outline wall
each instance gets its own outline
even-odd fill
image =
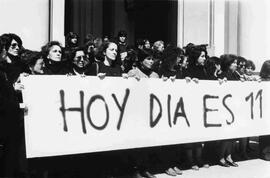
[[[30,49],[36,50],[40,50],[40,47],[48,41],[49,37],[49,0],[1,0],[0,5],[0,21],[1,23],[0,34],[7,33],[15,33],[19,35],[22,39],[24,47]]]
[[[269,10],[270,8],[270,4],[269,0],[261,0],[260,2],[252,0],[246,0],[244,1],[240,1],[239,6],[239,22],[240,20],[239,27],[239,54],[245,57],[254,61],[256,66],[256,71],[260,71],[261,66],[264,61],[270,58],[270,23],[269,18],[270,20],[270,14]]]

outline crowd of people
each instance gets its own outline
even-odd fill
[[[114,39],[94,37],[91,33],[85,37],[83,45],[79,45],[79,36],[73,32],[69,32],[66,36],[66,41],[64,49],[58,41],[51,41],[42,47],[40,51],[34,51],[24,48],[21,38],[17,34],[8,33],[0,35],[0,128],[0,142],[3,146],[4,152],[1,159],[3,166],[3,176],[20,177],[29,175],[25,154],[23,120],[24,110],[19,107],[22,100],[20,92],[23,88],[20,82],[20,75],[63,75],[96,76],[102,79],[108,76],[113,76],[126,78],[133,77],[137,79],[144,78],[160,78],[164,81],[168,80],[183,79],[189,82],[199,83],[200,80],[216,80],[221,84],[227,80],[242,81],[261,81],[270,79],[270,61],[265,61],[259,74],[254,73],[255,66],[252,60],[248,60],[243,57],[232,54],[226,54],[219,56],[208,56],[207,45],[190,43],[182,48],[170,44],[166,45],[160,40],[152,43],[147,39],[138,39],[135,45],[127,45],[127,32],[119,31],[118,36]],[[81,177],[96,174],[92,177],[105,177],[114,176],[128,172],[138,178],[142,177],[155,178],[154,173],[158,170],[172,176],[183,175],[183,169],[189,169],[198,170],[216,164],[225,167],[239,167],[233,159],[233,147],[236,139],[229,139],[209,142],[192,143],[148,148],[144,148],[92,154],[82,157],[89,157],[88,167],[83,169],[94,169],[90,171],[76,169],[75,173],[69,173],[75,177]],[[239,143],[238,155],[244,159],[250,159],[247,153],[250,149],[249,144],[249,138],[237,139]],[[209,154],[205,154],[210,145],[214,145],[216,152],[214,161],[209,159]],[[46,177],[53,177],[54,171],[48,171]],[[70,157],[69,161],[73,161],[74,157]]]

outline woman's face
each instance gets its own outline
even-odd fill
[[[73,38],[71,38],[71,43],[73,44],[77,44],[78,39],[75,37]]]
[[[105,57],[111,60],[115,60],[117,55],[117,45],[114,43],[110,43],[108,46],[108,47],[105,51],[104,53]]]
[[[123,43],[125,42],[126,38],[126,36],[119,36],[119,41]]]
[[[60,46],[56,45],[53,45],[50,49],[47,58],[53,60],[51,61],[55,61],[57,62],[61,61],[62,54],[62,50],[61,50]]]
[[[157,49],[158,51],[163,52],[164,50],[164,45],[162,44],[160,44]]]
[[[146,40],[144,46],[146,49],[150,49],[151,45],[150,47],[150,43],[147,39],[147,42]]]
[[[18,42],[13,39],[10,46],[8,50],[8,53],[14,56],[18,56],[19,55],[19,51],[21,47],[18,43]]]
[[[201,51],[201,53],[199,57],[198,58],[197,63],[202,66],[204,66],[206,58],[205,53],[204,51]]]
[[[33,70],[35,73],[42,74],[44,73],[43,68],[45,67],[44,62],[45,61],[41,58],[39,58],[36,62],[34,66],[33,65]]]
[[[241,61],[238,66],[237,66],[240,72],[243,73],[245,72],[245,68],[246,62],[245,61]]]
[[[185,55],[181,66],[184,68],[187,68],[188,64],[188,59]]]
[[[232,62],[229,68],[230,70],[234,72],[235,70],[236,72],[237,66],[237,60],[234,60],[233,64]]]
[[[145,68],[150,69],[151,69],[154,62],[153,57],[151,56],[147,57],[142,61],[142,64]]]
[[[250,66],[246,68],[246,74],[249,75],[253,75],[253,71],[251,66]]]
[[[80,68],[84,68],[88,63],[89,65],[89,60],[87,59],[85,54],[84,51],[77,51],[75,56],[73,60],[73,62],[76,66]]]

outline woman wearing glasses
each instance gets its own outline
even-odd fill
[[[23,73],[30,73],[30,71],[26,64],[21,60],[20,52],[22,48],[22,41],[20,37],[15,34],[10,33],[8,34],[3,34],[1,37],[5,39],[4,50],[6,54],[4,56],[4,61],[2,61],[1,65],[5,67],[7,72],[7,77],[9,81],[13,84],[17,81],[20,74]]]

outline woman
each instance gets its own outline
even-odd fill
[[[143,49],[151,49],[151,45],[149,40],[148,39],[144,39],[143,42],[144,42]]]
[[[220,57],[221,61],[221,67],[222,71],[223,71],[221,76],[222,78],[226,78],[227,80],[231,80],[235,81],[240,80],[240,76],[237,71],[237,56],[228,54],[227,55],[223,55]],[[220,165],[224,167],[230,167],[228,166],[238,167],[238,163],[237,165],[233,160],[231,155],[232,153],[232,149],[234,140],[230,139],[226,140],[222,140],[219,142],[218,163]]]
[[[159,75],[164,79],[162,80],[167,80],[169,77],[173,82],[174,80],[175,79],[182,79],[184,78],[182,68],[180,65],[181,61],[183,61],[183,57],[184,51],[180,48],[178,48],[173,46],[169,46],[164,50],[163,57],[163,62],[159,70]],[[164,170],[167,175],[174,176],[180,175],[183,173],[182,172],[179,168],[180,163],[179,158],[180,160],[181,145],[174,145],[172,146],[164,146],[160,147],[160,151],[159,156],[161,159]]]
[[[22,177],[26,175],[27,169],[27,161],[25,157],[24,138],[23,117],[23,113],[19,106],[20,101],[20,97],[18,97],[18,91],[15,91],[16,82],[21,72],[27,71],[27,66],[20,61],[19,54],[19,50],[21,49],[22,41],[17,35],[13,34],[5,34],[0,37],[0,53],[3,53],[0,57],[0,119],[0,139],[2,144],[4,145],[3,150],[3,171],[0,176],[9,177],[16,177],[14,176]],[[1,59],[2,57],[5,59]]]
[[[149,178],[155,178],[157,177],[153,175],[150,170],[151,166],[150,165],[150,154],[154,154],[155,150],[154,148],[143,148],[141,149],[136,149],[128,151],[127,150],[127,155],[131,156],[132,163],[131,167],[134,169],[136,178],[140,178],[144,177]],[[139,52],[138,59],[139,61],[138,66],[132,69],[128,72],[128,77],[133,77],[139,80],[141,78],[159,78],[158,74],[153,71],[152,68],[153,62],[154,64],[152,52],[151,50],[145,50],[140,53]]]
[[[77,34],[73,32],[70,32],[66,35],[65,40],[65,46],[63,59],[66,60],[68,60],[70,57],[69,56],[73,49],[78,47],[79,38]]]
[[[57,41],[50,41],[52,42],[48,42],[45,46],[42,47],[42,56],[44,60],[45,64],[44,70],[44,74],[49,75],[64,75],[68,73],[68,66],[66,61],[62,61],[62,48],[61,44]]]
[[[118,46],[117,48],[117,44],[113,42],[111,42],[103,44],[101,49],[99,52],[98,57],[101,62],[98,62],[97,73],[98,76],[120,76],[122,75],[122,71],[120,66],[117,63],[116,65]]]
[[[69,74],[74,75],[82,75],[80,76],[89,75],[95,75],[96,73],[96,64],[94,63],[90,64],[89,60],[86,55],[84,51],[84,48],[77,48],[73,50],[70,57],[71,57],[70,62],[71,60],[70,70]]]
[[[196,45],[192,45],[185,50],[188,51],[188,60],[189,64],[187,68],[187,77],[190,77],[193,81],[197,82],[200,80],[207,80],[211,79],[210,75],[208,74],[206,69],[205,66],[207,54],[206,48],[204,45],[194,46]],[[186,144],[184,145],[187,158],[187,167],[191,167],[191,169],[195,170],[199,170],[199,167],[209,168],[209,165],[205,163],[202,157],[202,144],[204,143],[198,142],[200,143],[196,143]]]
[[[181,65],[184,59],[184,51],[180,48],[170,46],[166,48],[163,54],[163,62],[160,67],[159,71],[159,75],[164,78],[164,77],[167,78],[173,77],[177,79],[182,79],[184,78],[183,69]]]
[[[20,37],[15,34],[9,33],[11,34],[7,34],[1,35],[5,37],[6,41],[5,45],[4,46],[6,53],[5,58],[1,65],[4,66],[5,66],[6,70],[7,77],[10,82],[14,84],[18,79],[18,78],[21,73],[30,73],[30,72],[27,65],[21,60],[20,52],[22,48],[22,41]]]
[[[41,52],[32,52],[28,57],[28,65],[30,69],[32,75],[40,75],[44,74],[44,70],[43,70],[45,66],[44,59],[43,60]]]

